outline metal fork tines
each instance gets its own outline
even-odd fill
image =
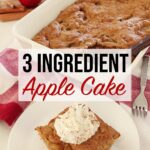
[[[141,89],[140,93],[133,103],[132,106],[132,111],[134,115],[141,116],[145,117],[147,115],[148,107],[148,103],[146,98],[144,94],[145,88],[146,88],[147,78],[148,66],[149,62],[149,58],[145,56],[144,55],[143,60],[141,71],[141,81],[140,83]]]

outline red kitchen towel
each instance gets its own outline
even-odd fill
[[[0,120],[5,121],[8,125],[12,125],[13,123],[19,116],[28,105],[30,103],[26,102],[19,102],[18,99],[18,83],[16,82],[15,84],[10,87],[7,91],[0,95]],[[2,64],[7,71],[14,76],[18,76],[18,51],[16,50],[11,49],[7,49],[0,53],[0,65]],[[132,76],[132,100],[134,100],[136,98],[140,91],[140,78],[136,77],[137,76]],[[148,80],[146,89],[145,94],[149,103],[149,107],[150,105],[150,80]],[[128,105],[131,106],[131,102],[127,102]],[[2,82],[7,82],[8,80],[4,81]],[[149,109],[150,111],[150,108]]]
[[[0,95],[0,120],[5,121],[8,125],[12,125],[12,124],[19,116],[27,106],[29,104],[26,102],[19,102],[18,99],[18,84],[17,82],[8,89],[8,90],[1,94]],[[7,71],[14,76],[18,76],[18,51],[13,49],[7,49],[0,53],[0,62]],[[3,82],[7,82],[7,79],[6,81]],[[1,82],[0,84],[2,84]]]
[[[132,76],[132,101],[130,102],[123,102],[126,104],[131,107],[132,102],[135,100],[140,93],[140,78],[135,76]],[[148,101],[148,106],[149,106],[148,110],[150,110],[150,80],[147,80],[147,87],[146,85],[145,93],[144,93],[146,98]]]
[[[126,104],[131,107],[132,103],[137,97],[140,93],[140,87],[141,89],[140,84],[140,77],[134,76],[132,76],[132,101],[130,102],[123,102]],[[148,109],[150,112],[150,81],[148,78],[147,82],[144,94],[145,94],[145,96],[148,102]],[[150,58],[150,47],[149,47],[146,54],[145,55]],[[150,73],[150,68],[148,71],[148,76]],[[137,66],[140,67],[140,66],[141,65]],[[137,69],[136,67],[135,69]],[[149,64],[150,66],[150,63]]]

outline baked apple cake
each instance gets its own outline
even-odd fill
[[[81,104],[76,104],[66,109],[55,118],[51,120],[48,124],[49,125],[41,126],[36,128],[40,136],[46,144],[49,150],[109,150],[112,145],[120,136],[120,134],[114,129],[108,125],[99,117],[90,110],[87,105]]]
[[[84,49],[93,48],[129,48],[136,44],[142,40],[146,37],[150,35],[150,0],[77,0],[76,2],[68,7],[59,14],[57,18],[35,36],[33,39],[35,41],[50,48],[86,48]]]

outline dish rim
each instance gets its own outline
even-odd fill
[[[11,150],[10,144],[15,128],[16,130],[16,125],[19,123],[22,118],[23,117],[24,117],[27,112],[27,111],[31,111],[31,108],[36,106],[32,106],[34,105],[38,105],[36,104],[41,102],[32,102],[30,106],[25,110],[17,120],[13,126],[9,136],[7,148],[7,150]],[[140,139],[138,131],[134,121],[133,120],[127,111],[124,111],[126,110],[122,108],[124,107],[122,107],[118,104],[114,102],[113,101],[109,102],[106,101],[106,102],[105,101],[103,102],[102,103],[112,103],[114,106],[122,110],[122,112],[126,114],[130,120],[135,129],[136,134],[137,134],[138,147],[139,148],[135,150],[140,150]],[[66,105],[70,104],[69,105],[73,103],[74,102],[64,102],[68,104]],[[87,102],[87,104],[92,104],[92,102]],[[95,103],[100,103],[102,102],[94,102]],[[77,102],[79,102],[78,100]],[[55,103],[57,103],[56,101]],[[86,103],[85,101],[84,103]],[[81,101],[80,102],[81,104]]]

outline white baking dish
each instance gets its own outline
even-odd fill
[[[21,43],[24,48],[43,48],[43,46],[31,40],[34,35],[39,32],[42,28],[46,26],[57,17],[61,10],[65,9],[68,6],[74,2],[76,1],[74,0],[46,0],[46,2],[45,2],[36,9],[34,10],[19,21],[15,24],[13,28],[13,32],[14,34]]]
[[[43,4],[26,16],[16,23],[14,27],[13,28],[13,32],[16,37],[20,42],[24,48],[35,48],[33,49],[47,48],[33,41],[32,40],[32,39],[42,28],[46,26],[57,17],[61,10],[65,9],[66,7],[75,2],[75,0],[46,0]],[[141,51],[132,64],[132,68],[133,68],[140,63],[139,62],[145,53],[146,52],[146,48],[145,50]],[[139,74],[137,70],[136,69],[134,74]],[[53,51],[52,48],[51,51]]]

